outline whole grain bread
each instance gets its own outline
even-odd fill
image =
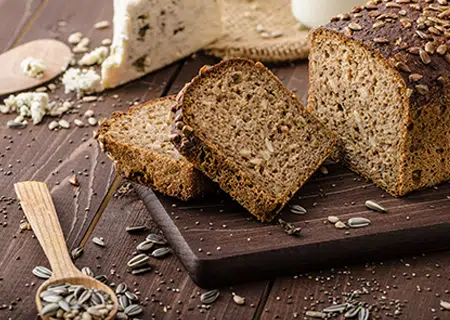
[[[340,136],[342,143],[335,157],[353,170],[372,180],[379,186],[395,196],[402,196],[414,190],[434,185],[450,179],[450,86],[449,82],[450,68],[450,54],[448,43],[450,36],[450,7],[447,1],[384,1],[378,0],[361,7],[355,7],[352,12],[333,18],[331,23],[315,30],[311,37],[309,109]]]
[[[199,75],[180,92],[174,120],[172,141],[180,152],[184,156],[261,221],[271,221],[328,156],[335,143],[335,136],[303,107],[296,96],[291,92],[266,68],[262,64],[243,59],[230,59],[211,67],[202,68]]]
[[[170,142],[170,134],[171,110],[176,104],[176,99],[172,96],[150,101],[140,106],[133,107],[125,111],[113,113],[112,117],[107,119],[102,122],[96,134],[96,138],[102,149],[114,163],[119,174],[128,179],[150,187],[164,194],[186,200],[202,195],[206,192],[213,190],[212,183],[200,172],[195,169],[193,165],[181,156]]]

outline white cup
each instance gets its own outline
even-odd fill
[[[366,4],[367,0],[292,0],[292,11],[295,18],[304,25],[311,28],[319,26],[328,23],[331,17],[335,16],[340,13],[345,13],[350,11],[354,6]]]

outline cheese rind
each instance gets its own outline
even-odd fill
[[[221,18],[219,1],[207,0],[152,1],[144,0],[114,0],[114,36],[110,55],[102,64],[102,79],[105,88],[113,88],[170,64],[202,48],[216,39],[221,35]]]

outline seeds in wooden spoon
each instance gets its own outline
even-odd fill
[[[166,256],[172,252],[172,250],[170,248],[166,247],[162,248],[159,248],[155,250],[151,253],[152,257],[157,258],[162,258]]]
[[[200,301],[204,304],[211,304],[215,302],[218,298],[220,295],[220,294],[219,290],[215,289],[204,293],[200,296]]]
[[[40,294],[41,300],[43,307],[40,313],[43,316],[54,316],[65,319],[74,318],[77,313],[81,319],[96,319],[100,320],[106,318],[114,307],[111,296],[107,293],[101,290],[90,288],[80,285],[63,284],[49,287]]]
[[[369,209],[382,213],[386,213],[387,211],[384,207],[374,201],[370,200],[368,200],[365,202],[365,206]]]
[[[32,271],[33,274],[37,277],[43,279],[49,279],[52,275],[52,271],[45,267],[41,266],[36,266]]]
[[[353,228],[356,228],[365,227],[369,225],[370,225],[371,221],[368,219],[360,217],[356,217],[354,218],[350,218],[348,221],[348,225]]]

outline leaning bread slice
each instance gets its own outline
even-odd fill
[[[271,221],[305,182],[318,168],[331,152],[336,141],[335,136],[307,111],[294,94],[285,88],[283,84],[266,68],[262,64],[242,59],[230,59],[210,68],[204,67],[198,76],[180,92],[175,113],[172,141],[180,152],[184,156],[261,221]]]
[[[102,122],[97,132],[96,137],[102,149],[112,159],[119,174],[128,179],[148,186],[161,193],[185,200],[202,195],[210,184],[202,173],[196,170],[193,165],[183,158],[170,142],[170,121],[171,109],[175,104],[175,97],[167,97],[154,100],[140,106],[133,107],[126,111],[113,113],[112,117]]]

